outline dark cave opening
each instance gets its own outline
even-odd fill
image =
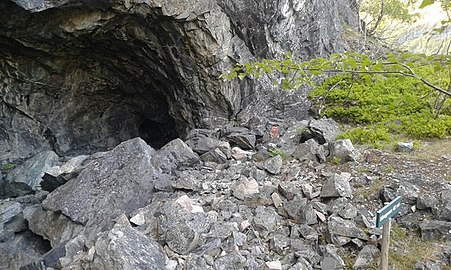
[[[175,121],[171,118],[167,118],[165,122],[159,122],[149,119],[145,119],[139,126],[139,136],[144,140],[151,146],[156,149],[163,147],[167,143],[174,139],[179,137],[176,127]]]

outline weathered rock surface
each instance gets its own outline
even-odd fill
[[[76,178],[59,187],[49,195],[43,203],[44,209],[55,212],[60,212],[72,221],[83,225],[93,233],[113,227],[112,221],[123,213],[127,214],[136,209],[144,206],[151,200],[155,182],[159,179],[159,173],[152,165],[152,161],[155,151],[142,140],[138,138],[122,143],[109,153],[91,164]]]
[[[329,177],[328,178],[326,182],[323,186],[321,192],[321,197],[351,197],[352,195],[352,191],[351,186],[349,182],[351,175],[347,173],[343,173],[341,174],[335,174]]]
[[[341,162],[353,161],[357,161],[359,156],[351,141],[352,140],[346,139],[342,140],[339,140],[331,144],[331,149],[330,154],[331,158],[336,158]]]
[[[118,269],[131,270],[135,269],[150,270],[165,269],[166,265],[166,257],[161,246],[153,240],[149,238],[128,226],[117,224],[110,230],[101,234],[96,241],[94,246],[84,253],[80,253],[73,257],[61,260],[63,269],[78,269],[88,266],[93,269]]]
[[[20,182],[24,183],[34,190],[40,189],[40,184],[42,180],[42,177],[47,170],[54,166],[59,165],[59,158],[54,151],[45,151],[38,154],[32,158],[27,160],[25,163],[15,168],[12,172],[8,174],[5,185],[8,185],[8,182]]]
[[[303,92],[277,92],[267,79],[224,82],[219,76],[234,65],[265,57],[279,57],[288,51],[304,59],[345,49],[346,45],[341,36],[344,23],[358,28],[358,19],[355,0],[277,1],[260,0],[252,2],[242,0],[138,1],[88,1],[68,0],[46,1],[7,0],[0,3],[0,44],[2,48],[0,55],[0,79],[2,90],[0,109],[2,131],[0,135],[0,160],[26,158],[41,151],[51,149],[61,155],[77,152],[112,148],[124,140],[139,136],[157,148],[177,137],[186,135],[191,128],[219,127],[225,124],[246,124],[254,130],[261,130],[268,122],[267,118],[282,119],[286,117],[304,120],[310,103],[301,99]],[[252,133],[248,139],[249,147],[253,144]]]
[[[380,252],[378,248],[372,245],[366,245],[358,254],[357,258],[353,266],[353,269],[365,269],[369,267],[374,264],[375,258],[377,258],[380,254]]]

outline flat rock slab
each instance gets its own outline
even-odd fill
[[[74,179],[59,187],[49,195],[43,203],[44,209],[56,212],[60,211],[73,221],[87,226],[92,225],[106,229],[111,228],[113,220],[122,213],[129,213],[148,204],[152,196],[155,181],[159,178],[160,173],[152,166],[152,158],[156,152],[141,139],[136,138],[122,143],[101,158],[93,162]]]
[[[321,119],[317,120],[311,120],[308,126],[311,132],[314,139],[318,141],[319,144],[323,144],[331,142],[335,140],[339,133],[340,132],[338,124],[332,119]]]
[[[7,182],[21,182],[26,184],[30,187],[35,190],[39,189],[42,175],[43,176],[45,171],[49,170],[50,168],[59,164],[59,157],[55,152],[51,151],[45,151],[38,154],[31,158],[8,174],[7,178]]]
[[[11,220],[16,216],[22,212],[22,206],[20,203],[9,201],[0,201],[0,226],[5,223]]]
[[[332,235],[337,235],[352,238],[358,238],[363,240],[367,240],[368,238],[367,234],[362,230],[358,228],[354,222],[350,220],[346,220],[339,217],[331,217],[329,220],[328,227],[329,233]]]

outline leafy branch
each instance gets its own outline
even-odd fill
[[[275,60],[265,59],[258,62],[242,64],[237,64],[233,70],[221,76],[229,80],[236,78],[243,79],[246,77],[253,78],[260,77],[263,73],[272,77],[275,83],[280,85],[282,89],[287,90],[296,89],[304,85],[316,86],[319,77],[341,74],[349,74],[358,75],[364,80],[370,83],[374,75],[393,76],[401,76],[413,78],[417,80],[433,90],[438,92],[448,97],[451,96],[451,85],[449,81],[445,86],[445,80],[438,80],[438,84],[428,80],[423,76],[418,74],[415,69],[419,67],[430,66],[432,73],[441,72],[445,70],[451,74],[451,57],[443,56],[436,56],[414,55],[406,53],[399,55],[389,54],[383,59],[371,59],[367,55],[347,52],[345,53],[331,55],[328,59],[324,58],[316,58],[310,61],[305,61],[299,62],[295,60],[288,54],[284,60]]]

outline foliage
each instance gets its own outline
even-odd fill
[[[446,12],[448,18],[446,20],[442,20],[441,23],[441,27],[435,28],[435,33],[439,33],[437,34],[443,33],[446,29],[451,23],[451,0],[423,0],[420,5],[420,8],[424,8],[437,2],[440,3],[441,8]]]
[[[331,161],[332,164],[334,165],[338,165],[342,163],[342,159],[339,157],[334,156]]]
[[[400,22],[411,22],[417,18],[418,14],[411,12],[412,6],[417,1],[413,0],[381,0],[377,1],[371,0],[361,0],[359,4],[359,10],[360,16],[365,23],[365,33],[369,35],[373,35],[379,30],[381,25],[388,24],[396,20]]]
[[[17,165],[12,163],[9,163],[1,165],[1,169],[4,170],[10,170],[15,168],[16,166]]]
[[[450,77],[451,57],[447,56],[434,56],[416,55],[405,53],[398,55],[390,54],[382,59],[372,59],[366,55],[348,52],[341,54],[332,54],[329,59],[323,58],[317,58],[310,61],[297,62],[289,54],[284,60],[264,60],[254,63],[239,64],[230,72],[223,76],[228,79],[249,77],[254,78],[266,73],[283,89],[287,90],[300,88],[309,85],[315,89],[309,94],[319,108],[322,114],[358,126],[341,135],[358,143],[368,143],[377,146],[381,141],[390,142],[390,134],[403,134],[416,138],[443,138],[451,135],[451,113],[449,97],[451,93]]]
[[[273,147],[268,149],[268,154],[269,152],[270,157],[274,157],[278,155],[284,160],[286,160],[288,159],[288,155],[285,151],[281,149],[276,147]]]
[[[341,136],[360,144],[369,144],[377,147],[381,146],[380,142],[390,142],[392,139],[390,134],[401,134],[415,138],[444,138],[451,135],[451,113],[449,100],[445,100],[439,112],[434,108],[438,94],[431,94],[429,89],[422,84],[411,78],[395,77],[389,79],[381,78],[375,79],[368,83],[348,76],[339,75],[327,79],[322,85],[311,92],[310,96],[316,101],[321,96],[321,106],[325,107],[321,114],[356,125],[361,125],[344,132]],[[332,90],[329,89],[338,83],[341,84]]]

